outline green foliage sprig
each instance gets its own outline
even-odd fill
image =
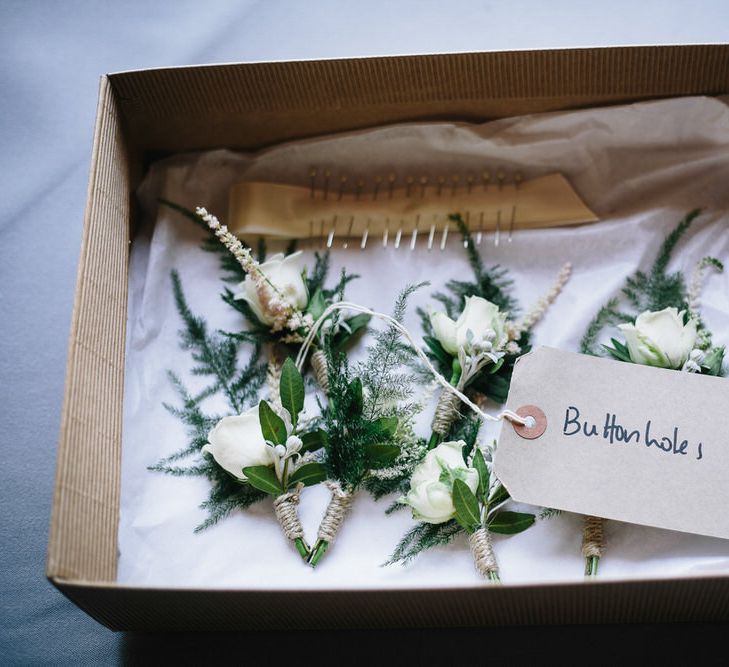
[[[662,242],[657,257],[648,272],[639,270],[627,278],[620,294],[629,309],[624,311],[620,306],[621,297],[613,297],[598,312],[589,325],[580,343],[581,353],[597,356],[608,356],[621,361],[632,362],[628,346],[615,338],[611,338],[611,345],[599,344],[599,337],[604,329],[623,323],[633,322],[643,311],[660,311],[671,307],[684,312],[687,321],[691,310],[685,278],[681,271],[669,272],[668,266],[676,247],[700,213],[700,209],[695,209],[687,214]],[[724,348],[711,348],[711,334],[706,329],[698,313],[691,313],[696,323],[702,348],[707,350],[701,369],[703,373],[717,375],[721,372]],[[707,257],[701,263],[723,271],[723,265],[717,258]]]
[[[398,424],[394,437],[399,447],[399,454],[390,464],[371,471],[364,481],[365,487],[376,499],[402,489],[409,479],[411,472],[427,451],[426,441],[415,433],[414,419],[424,406],[412,400],[413,392],[412,388],[417,379],[413,372],[413,357],[411,348],[401,340],[399,333],[392,326],[374,333],[375,344],[368,347],[366,360],[358,367],[357,372],[367,389],[365,411],[372,418],[387,416],[397,418]],[[409,299],[413,293],[428,284],[422,283],[406,287],[398,296],[391,316],[399,323],[403,322]]]
[[[603,348],[598,343],[598,337],[605,328],[621,323],[634,321],[638,314],[646,310],[657,311],[670,307],[675,307],[680,310],[688,310],[686,286],[682,272],[667,272],[667,268],[676,246],[700,213],[700,208],[690,212],[664,240],[654,263],[647,273],[639,270],[632,276],[628,277],[621,291],[623,297],[632,308],[632,312],[619,309],[620,299],[616,297],[611,299],[598,312],[589,325],[580,345],[581,352],[595,356],[604,355]]]
[[[327,348],[329,382],[329,400],[322,416],[322,428],[326,435],[324,464],[328,479],[337,481],[341,487],[351,493],[355,491],[373,469],[386,466],[395,460],[400,451],[395,437],[399,421],[396,410],[372,412],[366,409],[365,388],[361,377],[353,376],[345,355]]]
[[[259,419],[263,436],[267,443],[275,449],[280,446],[286,451],[277,457],[281,464],[273,467],[262,465],[245,467],[242,471],[250,485],[263,492],[277,497],[288,492],[299,485],[311,486],[326,480],[326,471],[320,462],[312,461],[299,464],[299,460],[307,453],[320,449],[326,443],[326,433],[317,428],[302,430],[298,428],[300,415],[304,408],[305,391],[303,378],[291,358],[287,358],[282,366],[280,384],[280,401],[282,407],[290,417],[290,428],[282,417],[264,400],[259,401]],[[295,436],[293,446],[289,439],[292,434]]]
[[[322,254],[315,252],[314,265],[308,274],[303,276],[310,298],[305,313],[310,314],[315,321],[336,296],[342,296],[346,285],[360,276],[353,274],[348,274],[343,271],[338,282],[331,289],[325,286],[330,266],[330,256],[328,251]],[[159,203],[175,211],[205,231],[206,235],[201,245],[202,250],[218,255],[223,282],[238,284],[246,279],[246,273],[238,261],[218,239],[213,231],[197,213],[178,204],[165,199],[158,199]],[[239,341],[255,340],[261,342],[281,343],[282,333],[271,332],[270,327],[260,321],[251,307],[244,299],[235,299],[235,292],[226,286],[220,295],[223,301],[241,315],[246,325],[246,331],[228,332],[228,336]],[[336,342],[338,347],[343,348],[351,342],[354,337],[365,329],[369,318],[363,315],[358,315],[342,322]],[[267,254],[265,240],[261,237],[258,242],[256,258],[259,263],[265,262]],[[287,256],[296,250],[296,241],[292,240],[285,252]],[[283,352],[287,357],[291,350]],[[244,247],[249,247],[245,242],[241,241]]]
[[[212,332],[203,318],[193,314],[186,300],[179,275],[173,271],[171,277],[177,310],[184,324],[179,334],[181,347],[190,351],[196,365],[193,369],[193,374],[211,378],[210,384],[195,394],[191,393],[176,374],[169,372],[169,377],[180,398],[180,405],[164,404],[165,408],[184,423],[188,429],[187,442],[180,450],[161,460],[148,469],[178,476],[203,476],[212,483],[208,498],[199,506],[208,511],[208,518],[195,528],[196,533],[213,525],[237,508],[244,509],[266,496],[261,491],[248,485],[242,485],[209,457],[201,456],[200,451],[207,442],[208,433],[222,417],[204,411],[203,402],[211,396],[219,394],[225,397],[230,411],[237,414],[255,402],[265,382],[266,365],[261,360],[261,343],[253,344],[250,359],[241,368],[238,356],[240,343],[222,332]],[[176,462],[195,457],[191,463],[183,465]]]
[[[518,304],[510,292],[513,282],[508,276],[508,271],[498,265],[487,267],[476,247],[471,234],[460,215],[451,215],[450,219],[456,223],[464,243],[468,260],[473,276],[472,280],[451,280],[446,283],[446,292],[435,292],[432,297],[442,304],[447,315],[452,319],[457,319],[464,308],[467,297],[477,296],[486,299],[499,307],[500,311],[509,313],[511,320],[519,313]],[[507,352],[499,366],[487,368],[485,372],[478,373],[469,383],[469,388],[483,394],[498,403],[504,403],[507,397],[514,365],[518,356],[530,350],[531,331],[524,331],[516,343],[521,351],[517,354]],[[450,378],[453,372],[453,356],[446,352],[435,336],[428,312],[422,308],[417,308],[427,347],[426,352],[435,366],[444,377]]]
[[[661,244],[655,261],[647,272],[639,270],[627,278],[619,296],[611,298],[597,313],[589,325],[580,343],[581,353],[597,356],[608,356],[623,362],[634,363],[628,345],[615,338],[611,338],[611,345],[599,344],[599,338],[604,330],[622,323],[631,323],[644,311],[661,311],[667,308],[675,308],[679,311],[684,311],[684,326],[692,316],[696,324],[698,347],[705,351],[703,358],[695,367],[700,373],[714,375],[721,374],[724,354],[724,347],[711,347],[711,335],[705,327],[690,298],[682,271],[668,272],[668,266],[676,247],[700,213],[700,209],[694,209],[688,213],[668,235]],[[600,555],[586,555],[585,570],[587,576],[596,576]],[[706,257],[697,266],[699,279],[704,266],[712,266],[716,269],[723,270],[723,265],[717,258]],[[588,517],[585,523],[583,541],[593,541],[594,518]],[[698,292],[700,285],[699,281],[691,287]],[[547,516],[555,510],[544,510]],[[627,305],[626,311],[621,306],[621,302]]]
[[[412,376],[402,365],[411,361],[411,354],[401,340],[394,326],[383,331],[375,334],[375,343],[368,348],[366,360],[351,369],[345,356],[332,346],[332,336],[325,337],[324,344],[328,368],[329,388],[327,405],[322,407],[322,427],[326,435],[323,461],[328,477],[338,488],[338,495],[333,497],[325,517],[330,516],[330,510],[342,504],[342,493],[349,504],[354,493],[362,485],[371,488],[368,484],[378,472],[402,464],[403,449],[416,439],[412,426],[419,405],[408,402],[412,394]],[[403,290],[397,298],[392,317],[400,323],[403,319],[408,298],[420,285],[414,285]],[[328,548],[328,541],[323,537],[320,528],[320,536],[312,550],[311,565],[315,567]]]
[[[454,424],[449,435],[454,441],[461,440],[465,443],[463,450],[464,461],[471,460],[471,465],[478,473],[479,483],[475,494],[463,480],[457,478],[453,480],[453,499],[455,510],[454,519],[438,524],[419,522],[401,539],[386,564],[400,563],[405,565],[425,550],[450,543],[458,534],[471,534],[482,528],[492,533],[507,535],[516,534],[529,528],[535,521],[535,516],[529,513],[517,512],[502,509],[511,500],[508,491],[493,474],[491,459],[487,460],[476,444],[481,421],[474,417],[464,417]]]

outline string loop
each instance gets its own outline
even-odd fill
[[[322,324],[331,314],[338,310],[347,310],[364,314],[382,320],[398,331],[406,340],[435,379],[443,388],[456,396],[474,412],[486,421],[496,422],[506,419],[514,423],[526,425],[526,420],[513,411],[505,409],[495,416],[484,412],[460,390],[453,386],[439,373],[425,353],[420,348],[407,328],[391,316],[378,312],[355,303],[344,301],[339,301],[328,306],[311,328],[305,338],[299,350],[296,360],[296,366],[301,373],[307,355]]]

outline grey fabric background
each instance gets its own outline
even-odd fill
[[[461,653],[485,659],[508,659],[510,663],[537,662],[557,646],[565,663],[576,661],[587,647],[599,647],[595,662],[606,665],[619,656],[626,643],[641,640],[632,653],[637,657],[670,656],[673,660],[720,657],[706,648],[724,630],[717,626],[524,629],[397,633],[341,633],[328,637],[281,632],[275,639],[224,635],[211,640],[197,636],[115,635],[91,620],[48,585],[43,574],[68,337],[88,171],[98,79],[102,73],[127,69],[218,62],[480,50],[627,44],[729,42],[729,4],[721,0],[588,3],[577,0],[476,2],[452,0],[394,2],[190,1],[145,2],[4,0],[0,4],[0,173],[3,177],[0,204],[0,586],[0,664],[108,664],[174,661],[189,665],[218,659],[251,660],[251,646],[262,647],[260,664],[317,656],[320,663],[340,661],[355,651],[377,665],[383,661],[382,642],[396,642],[410,661],[455,659]]]

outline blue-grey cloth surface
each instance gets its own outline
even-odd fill
[[[0,172],[3,178],[0,205],[0,588],[0,664],[113,664],[168,660],[188,664],[224,659],[242,660],[253,646],[267,645],[262,664],[315,655],[322,664],[352,653],[354,646],[374,663],[382,663],[381,644],[396,641],[412,660],[453,658],[460,651],[484,658],[509,658],[511,663],[535,661],[560,645],[568,662],[587,647],[604,646],[594,661],[602,665],[614,659],[622,644],[638,637],[647,640],[635,656],[654,657],[671,635],[674,658],[696,659],[696,651],[722,630],[714,626],[674,629],[513,629],[506,631],[457,631],[359,634],[346,632],[326,639],[319,634],[283,634],[274,641],[226,635],[219,638],[117,635],[98,625],[51,587],[43,575],[67,349],[99,76],[106,72],[160,66],[239,61],[622,44],[729,42],[729,4],[723,1],[586,3],[575,0],[489,2],[441,1],[400,2],[192,1],[145,2],[4,0],[0,5],[0,119]]]

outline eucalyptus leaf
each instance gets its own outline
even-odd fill
[[[327,476],[325,468],[319,463],[313,462],[302,465],[288,479],[289,485],[302,483],[306,486],[311,486],[326,480]]]
[[[291,414],[292,426],[296,426],[299,413],[303,410],[305,393],[303,377],[299,371],[291,358],[287,358],[282,367],[280,379],[280,396],[282,406]]]
[[[381,444],[366,445],[365,450],[369,468],[380,468],[388,466],[396,460],[400,453],[400,449],[397,445]]]
[[[473,458],[473,467],[477,470],[479,477],[478,497],[482,499],[486,498],[489,486],[490,473],[482,453],[480,449],[476,449]]]
[[[283,420],[270,406],[265,400],[261,400],[259,404],[259,417],[262,433],[265,440],[274,444],[280,444],[285,445],[287,438],[287,433],[286,426]]]
[[[535,523],[535,515],[528,513],[524,513],[509,511],[502,511],[497,513],[488,521],[488,529],[492,532],[500,534],[514,534],[519,533],[527,529]]]
[[[280,495],[283,491],[281,484],[272,468],[265,466],[251,466],[243,468],[243,473],[247,479],[248,483],[255,488],[266,493],[276,496]]]
[[[317,429],[315,430],[304,434],[300,436],[303,444],[300,453],[302,454],[306,452],[317,450],[326,445],[327,439],[327,433],[321,429]]]
[[[455,479],[453,486],[453,499],[455,510],[455,520],[470,533],[474,532],[481,524],[479,505],[477,498],[465,482],[459,479]]]

